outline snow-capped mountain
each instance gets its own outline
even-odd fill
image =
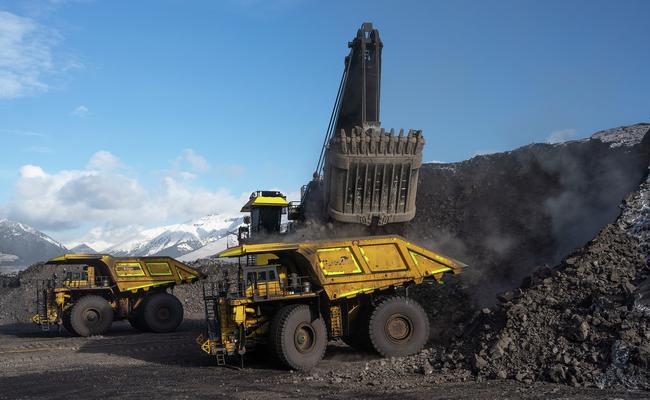
[[[70,253],[81,254],[97,254],[97,251],[95,250],[91,247],[84,243],[83,243],[74,247],[69,250]]]
[[[236,235],[227,235],[217,240],[212,242],[211,242],[200,248],[191,252],[178,257],[179,260],[185,262],[189,262],[204,258],[208,258],[214,256],[220,252],[230,247],[235,246],[238,244]]]
[[[45,234],[25,224],[5,219],[0,219],[0,269],[4,270],[15,269],[20,269],[36,262],[43,261],[65,253],[68,250],[61,244]]]
[[[117,256],[144,256],[159,255],[177,257],[190,253],[225,237],[230,232],[236,231],[243,222],[243,216],[212,214],[189,222],[142,230],[131,237],[119,243],[104,250],[103,252]]]

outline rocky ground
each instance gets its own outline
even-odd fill
[[[389,366],[402,361],[382,360],[373,355],[359,354],[338,343],[330,344],[325,358],[310,375],[304,376],[280,369],[261,355],[249,357],[245,369],[216,367],[213,360],[199,350],[193,340],[202,321],[187,320],[177,332],[168,334],[146,334],[135,332],[126,324],[117,324],[108,335],[90,338],[82,338],[42,333],[27,325],[13,324],[0,327],[0,399],[62,399],[77,398],[100,399],[112,397],[148,398],[237,399],[266,400],[270,398],[291,399],[319,398],[328,399],[367,398],[438,399],[640,399],[647,398],[647,392],[612,389],[585,389],[544,382],[524,383],[513,380],[478,380],[470,376],[452,382],[440,378],[445,375],[404,372],[399,367],[391,371]],[[348,372],[341,374],[342,367]]]

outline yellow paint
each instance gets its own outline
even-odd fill
[[[288,202],[285,198],[278,196],[258,196],[252,198],[242,207],[241,212],[247,212],[251,211],[251,207],[275,206],[276,207],[284,207],[288,206]]]
[[[145,276],[145,272],[139,262],[119,262],[115,264],[115,272],[118,277],[138,277]]]
[[[357,274],[362,272],[362,271],[354,255],[349,247],[337,247],[333,248],[328,248],[318,249],[317,253],[319,261],[319,265],[324,275],[328,276],[335,275]]]
[[[406,270],[407,266],[399,251],[399,249],[395,243],[386,243],[384,244],[377,244],[362,246],[358,246],[367,261],[369,267],[372,272],[401,271]]]
[[[86,273],[87,271],[87,282],[91,284],[92,285],[94,285],[96,280],[95,277],[95,268],[92,266],[87,266]]]
[[[448,271],[453,271],[451,267],[442,263],[441,260],[443,260],[451,265],[454,265],[451,261],[445,258],[440,256],[434,257],[427,257],[421,254],[414,251],[409,251],[410,254],[418,269],[420,269],[425,276],[431,276],[433,275],[435,279],[439,279],[441,273]]]
[[[273,261],[278,259],[278,257],[271,253],[265,253],[267,254],[261,253],[263,254],[257,254],[255,258],[256,265],[257,265],[261,266],[270,264],[272,260]]]
[[[361,288],[363,289],[359,289],[343,293],[337,295],[337,298],[344,298],[353,297],[359,294],[370,291],[375,290],[372,288]]]
[[[63,305],[65,301],[65,299],[70,297],[68,294],[67,296],[65,292],[57,292],[55,296],[55,302],[60,305]]]
[[[233,319],[233,321],[237,324],[243,324],[246,319],[246,306],[241,305],[243,306],[235,306],[232,311]]]
[[[150,262],[145,264],[151,276],[171,276],[172,272],[168,263],[164,262]]]
[[[242,245],[225,250],[217,254],[217,257],[239,257],[247,254],[276,253],[277,251],[298,250],[298,244],[276,243],[271,243],[269,244],[252,244]]]

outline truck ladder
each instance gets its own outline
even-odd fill
[[[338,337],[342,336],[341,309],[339,305],[335,305],[330,307],[331,332],[331,337]]]
[[[211,348],[210,349],[211,354],[216,355],[217,365],[222,366],[226,364],[226,355],[224,349],[220,347],[215,347],[213,344],[221,342],[221,334],[218,298],[219,298],[218,288],[216,283],[205,283],[203,286],[203,292],[207,330],[207,338],[209,339]]]
[[[44,281],[37,284],[36,297],[36,301],[37,313],[39,317],[39,323],[41,330],[46,332],[50,330],[50,324],[48,312],[48,289],[50,286],[49,281]]]
[[[222,349],[217,349],[216,355],[217,365],[220,366],[225,366],[226,364],[226,358],[225,351]]]

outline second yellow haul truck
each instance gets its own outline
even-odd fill
[[[69,333],[81,336],[101,335],[107,332],[114,321],[127,319],[133,327],[139,330],[159,333],[170,332],[176,329],[183,319],[183,304],[170,291],[177,285],[193,283],[206,276],[183,263],[168,257],[115,257],[97,254],[67,254],[49,260],[45,266],[65,266],[82,268],[79,272],[67,272],[64,276],[40,281],[36,293],[37,314],[31,320],[46,330],[53,326],[64,326]]]

